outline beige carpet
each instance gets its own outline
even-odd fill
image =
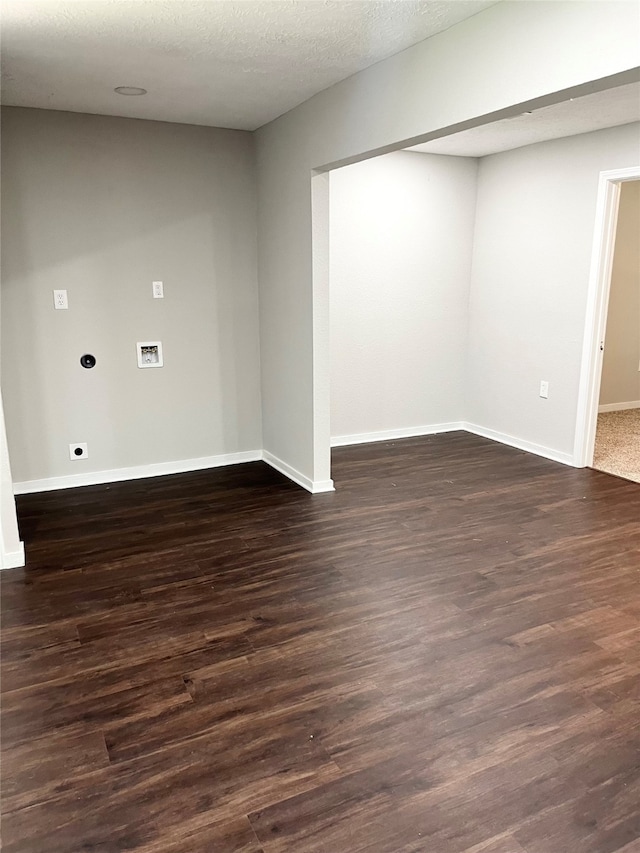
[[[631,410],[603,413],[598,414],[594,460],[593,467],[601,471],[619,476],[640,483],[640,408]]]

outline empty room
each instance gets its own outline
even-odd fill
[[[625,472],[597,470],[602,417],[637,412],[637,191],[640,171],[640,6],[635,2],[293,0],[8,0],[3,6],[0,601],[2,622],[0,701],[2,845],[7,853],[629,853],[640,850],[640,484]],[[640,457],[632,436],[626,456]]]

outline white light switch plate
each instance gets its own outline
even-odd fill
[[[163,293],[163,281],[153,281],[152,285],[153,293],[153,298],[163,298],[164,294]]]

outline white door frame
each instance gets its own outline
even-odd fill
[[[619,202],[621,183],[640,179],[640,166],[601,172],[599,178],[594,237],[587,303],[574,447],[574,464],[578,467],[589,466],[593,463],[604,346]]]

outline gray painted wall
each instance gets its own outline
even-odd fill
[[[330,172],[330,313],[331,341],[331,437],[365,434],[462,421],[465,414],[466,352],[469,289],[475,216],[477,163],[475,159],[403,152],[397,152]]]
[[[535,145],[477,160],[398,152],[331,172],[331,437],[403,430],[461,421],[509,441],[524,442],[567,460],[572,455],[599,171],[633,165],[640,150],[640,126],[636,124]],[[601,403],[640,400],[638,364],[640,357],[640,182],[623,185],[613,276]],[[550,382],[549,399],[539,397],[541,379]]]
[[[255,179],[251,133],[61,112],[8,108],[3,111],[2,181],[2,383],[13,478],[15,482],[255,450],[261,447]],[[164,368],[142,370],[137,367],[135,342],[160,339],[164,345]],[[89,459],[70,462],[67,444],[83,441],[89,444]],[[68,290],[69,311],[55,311],[52,289]],[[94,370],[83,370],[78,359],[87,351],[98,357]],[[165,299],[152,299],[152,280],[164,281]]]
[[[599,172],[637,165],[640,144],[640,125],[630,125],[542,143],[487,157],[480,161],[470,305],[470,321],[468,347],[468,422],[571,457],[576,429],[577,403],[594,232]],[[540,380],[549,381],[549,399],[539,398]]]

